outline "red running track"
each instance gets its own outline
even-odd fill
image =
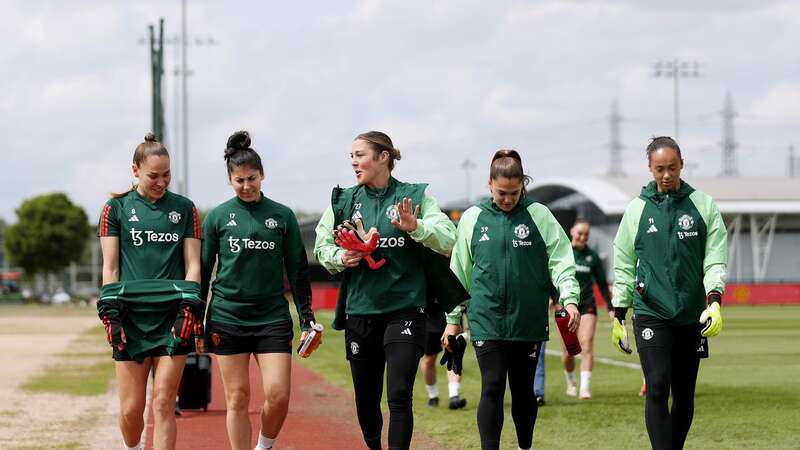
[[[332,385],[313,372],[293,360],[291,399],[288,416],[275,445],[276,449],[284,450],[321,449],[344,450],[365,448],[357,422],[352,394]],[[216,360],[213,361],[212,400],[206,413],[200,410],[184,410],[183,415],[177,418],[177,449],[196,450],[220,450],[230,448],[226,428],[224,389]],[[260,410],[264,399],[261,381],[255,359],[251,358],[250,370],[251,398],[249,410],[253,436],[252,442],[254,447],[260,428]],[[153,412],[148,417],[146,449],[152,449]]]

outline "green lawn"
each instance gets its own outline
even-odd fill
[[[698,381],[694,421],[685,448],[765,448],[800,448],[800,350],[800,307],[777,307],[732,307],[724,309],[725,328],[720,336],[710,339],[711,357],[702,362]],[[593,400],[583,401],[566,396],[562,368],[558,357],[548,356],[546,360],[546,406],[539,410],[534,439],[536,448],[650,448],[644,424],[644,401],[637,395],[641,382],[639,370],[597,363],[593,373]],[[415,386],[415,426],[446,447],[457,449],[479,448],[476,411],[480,390],[479,374],[473,351],[470,347],[465,358],[465,374],[461,390],[469,402],[465,410],[450,411],[443,405],[435,410],[426,407],[426,392],[420,375]],[[333,383],[352,391],[349,369],[344,357],[343,332],[326,331],[323,345],[308,359],[300,362],[324,376]],[[609,318],[601,313],[596,342],[596,356],[637,363],[637,354],[627,357],[615,351],[609,343]],[[510,395],[507,391],[505,421],[502,448],[517,448],[510,408]],[[440,392],[447,394],[446,374],[442,369],[438,374]],[[331,314],[320,312],[317,318],[327,327],[331,321]],[[558,338],[554,336],[551,349],[559,348]],[[385,427],[388,423],[388,415],[384,415]]]
[[[36,393],[58,393],[79,396],[104,395],[108,390],[109,384],[114,374],[114,365],[108,357],[108,346],[105,340],[105,332],[102,326],[97,326],[83,332],[71,342],[68,350],[57,358],[41,372],[26,380],[20,387],[27,392]]]

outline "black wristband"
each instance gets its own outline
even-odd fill
[[[615,307],[614,310],[614,314],[615,318],[621,321],[625,320],[628,309],[627,307]]]
[[[717,291],[712,291],[707,294],[706,301],[707,299],[707,305],[709,305],[714,302],[718,302],[721,307],[722,299],[722,294]]]

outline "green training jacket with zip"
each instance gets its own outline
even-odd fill
[[[617,307],[633,307],[635,314],[655,317],[677,326],[695,323],[706,306],[705,297],[711,291],[724,292],[727,263],[727,232],[718,208],[710,196],[691,187],[681,179],[679,190],[671,192],[658,192],[655,181],[643,187],[639,197],[628,203],[614,242],[614,271],[615,275],[613,305]]]
[[[552,285],[558,290],[561,305],[578,304],[579,288],[575,275],[575,265],[570,242],[562,228],[550,211],[543,205],[523,197],[510,212],[501,211],[490,198],[464,212],[459,223],[456,242],[451,259],[451,269],[469,292],[471,297],[467,306],[467,315],[473,341],[488,340],[543,341],[548,339],[548,306]],[[462,307],[458,307],[446,316],[449,324],[459,324]]]
[[[334,189],[332,204],[325,212],[316,228],[315,255],[322,266],[332,273],[345,271],[345,280],[342,284],[340,300],[336,308],[343,306],[348,315],[366,315],[381,314],[411,308],[424,308],[428,300],[426,292],[426,272],[422,270],[424,250],[428,248],[442,255],[449,255],[455,238],[455,226],[440,209],[433,198],[425,194],[426,184],[413,184],[401,182],[392,177],[384,189],[373,189],[361,184],[345,189]],[[370,270],[364,261],[357,267],[348,269],[342,263],[343,250],[335,244],[332,233],[334,228],[345,219],[352,219],[361,218],[365,228],[375,227],[381,235],[378,247],[373,255],[376,259],[385,258],[386,264],[378,270]],[[413,205],[421,205],[416,230],[407,233],[397,229],[390,221],[398,218],[397,204],[404,198],[410,198]]]

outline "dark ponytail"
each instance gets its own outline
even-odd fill
[[[520,155],[514,149],[500,149],[494,155],[490,167],[490,179],[495,180],[501,177],[513,179],[518,179],[523,182],[523,186],[527,186],[532,178],[525,174],[523,168]]]
[[[164,145],[158,141],[153,133],[147,133],[144,137],[144,141],[138,145],[135,149],[132,162],[137,168],[150,156],[164,156],[169,157],[168,151]],[[138,185],[134,183],[129,190],[121,193],[111,193],[111,198],[117,198],[122,197],[137,189]]]
[[[668,136],[661,136],[657,137],[653,137],[647,147],[646,152],[647,154],[648,164],[651,160],[651,154],[655,151],[662,148],[670,148],[676,151],[678,158],[682,160],[681,150],[677,142],[672,138]]]
[[[230,176],[233,170],[238,167],[249,167],[258,170],[261,175],[264,176],[263,166],[260,157],[257,152],[250,147],[251,143],[250,134],[246,131],[237,131],[228,138],[226,148],[224,152],[224,158],[226,162],[228,176]]]

